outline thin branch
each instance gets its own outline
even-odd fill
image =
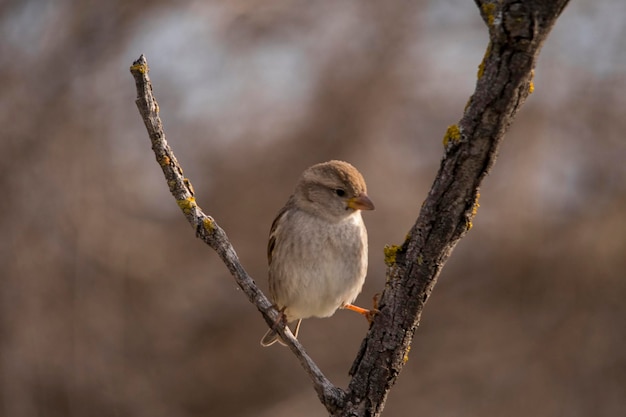
[[[148,74],[149,70],[145,56],[141,55],[130,68],[135,81],[138,96],[136,103],[149,135],[157,161],[161,167],[170,190],[188,221],[196,231],[196,235],[216,251],[233,276],[236,282],[248,298],[258,309],[270,327],[280,322],[280,314],[247,273],[241,264],[236,253],[225,232],[212,217],[206,215],[196,203],[193,188],[189,180],[183,176],[183,171],[166,139],[159,113],[159,106],[152,92],[152,85]],[[300,343],[285,326],[281,325],[275,328],[310,377],[318,396],[330,411],[342,407],[345,393],[330,382],[308,355]]]

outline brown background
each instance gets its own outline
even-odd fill
[[[0,179],[2,194],[0,201],[0,415],[8,417],[55,416],[319,416],[325,413],[293,355],[277,345],[264,350],[257,344],[266,327],[255,309],[246,301],[215,254],[197,239],[168,192],[134,103],[135,90],[128,66],[145,52],[169,141],[195,187],[200,206],[225,228],[250,274],[266,289],[265,243],[270,224],[304,167],[333,158],[349,160],[363,172],[378,210],[364,215],[370,234],[370,271],[359,303],[366,306],[384,284],[383,245],[400,243],[416,217],[442,156],[442,138],[447,126],[457,121],[473,88],[477,68],[487,43],[486,30],[472,1],[240,1],[152,2],[148,9],[138,1],[29,1],[0,2]],[[626,140],[626,35],[623,23],[626,7],[622,1],[580,1],[570,4],[545,46],[536,71],[535,90],[509,132],[492,175],[485,182],[474,227],[452,255],[426,308],[406,366],[388,400],[384,415],[475,416],[614,416],[626,413]],[[300,340],[330,379],[342,387],[367,325],[362,318],[342,310],[330,319],[304,321]]]

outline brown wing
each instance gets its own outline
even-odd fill
[[[281,220],[292,205],[292,199],[290,198],[286,205],[280,210],[273,222],[270,231],[269,239],[267,249],[268,264],[271,264],[272,260],[272,256],[274,249],[276,245],[276,232],[279,224]]]

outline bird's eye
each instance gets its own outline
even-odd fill
[[[340,198],[341,197],[345,196],[345,191],[342,189],[337,189],[335,190],[336,196],[337,194]]]

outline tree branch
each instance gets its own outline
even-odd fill
[[[509,125],[532,89],[532,76],[538,54],[549,32],[568,0],[486,1],[477,0],[481,15],[489,28],[490,42],[483,61],[479,67],[476,88],[459,123],[448,128],[444,138],[445,154],[434,182],[417,220],[402,245],[385,247],[385,258],[388,266],[386,286],[379,303],[380,312],[362,343],[360,350],[350,372],[353,377],[348,387],[346,407],[338,416],[377,416],[381,413],[387,394],[407,360],[411,341],[420,319],[423,308],[451,251],[472,226],[472,220],[478,208],[479,187],[495,161],[499,146]]]
[[[141,55],[130,68],[135,81],[138,96],[136,103],[149,135],[157,161],[161,167],[170,190],[188,221],[196,231],[196,236],[216,251],[250,302],[256,306],[269,326],[274,326],[282,321],[279,313],[243,268],[233,247],[223,230],[212,217],[206,215],[196,203],[193,188],[189,180],[184,177],[182,169],[167,142],[159,114],[159,106],[152,92],[152,86],[148,75],[149,69],[145,56]],[[330,382],[308,355],[300,343],[282,323],[276,329],[310,377],[319,398],[330,411],[342,407],[345,393]]]
[[[478,207],[479,187],[495,161],[500,143],[519,109],[533,88],[532,77],[537,57],[542,45],[568,0],[474,0],[489,30],[490,42],[479,68],[476,88],[459,123],[449,127],[444,137],[445,154],[432,187],[417,219],[402,245],[386,247],[387,282],[379,303],[380,314],[376,316],[350,371],[352,378],[346,392],[336,387],[326,378],[289,331],[281,325],[277,330],[311,378],[319,398],[332,416],[379,416],[382,411],[387,395],[408,358],[408,352],[424,306],[433,289],[443,265],[458,242],[470,229]],[[210,216],[205,215],[195,201],[193,189],[167,143],[148,75],[148,66],[143,54],[131,67],[138,93],[136,103],[148,131],[157,160],[162,168],[170,190],[197,235],[217,252],[245,294],[261,313],[269,326],[274,326],[280,315],[245,271],[225,233]]]

